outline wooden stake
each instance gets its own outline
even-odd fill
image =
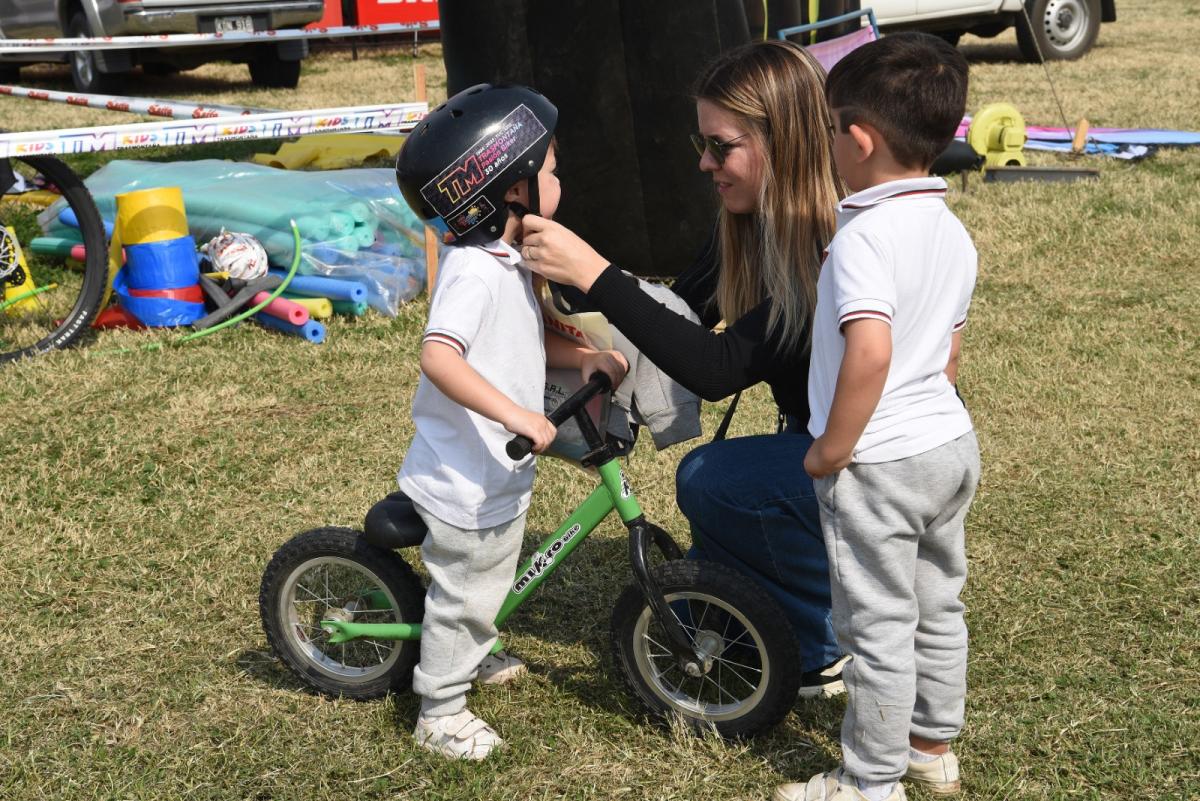
[[[1089,129],[1089,121],[1085,118],[1081,118],[1078,123],[1072,142],[1071,153],[1078,155],[1083,154],[1086,146]]]
[[[432,298],[433,288],[435,283],[438,263],[438,244],[436,235],[431,227],[425,226],[424,230],[425,240],[425,255],[427,282],[427,294]],[[416,63],[413,70],[416,102],[427,102],[426,73],[426,68],[424,64]]]

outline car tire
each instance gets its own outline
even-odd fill
[[[944,30],[936,32],[936,36],[949,44],[953,47],[957,47],[964,31],[960,30]]]
[[[110,93],[116,91],[121,83],[120,75],[101,72],[96,59],[94,51],[76,49],[71,51],[69,58],[72,80],[76,91],[87,93]],[[66,33],[69,38],[85,38],[94,36],[85,15],[82,11],[76,11],[69,20]]]
[[[264,88],[283,88],[292,89],[296,88],[299,82],[302,62],[298,60],[288,61],[280,59],[276,53],[272,52],[268,55],[259,56],[248,63],[249,70],[252,82],[257,86]]]
[[[1090,50],[1098,38],[1101,20],[1101,0],[1027,0],[1028,19],[1019,19],[1017,27],[1018,43],[1023,56],[1031,62],[1078,59]]]

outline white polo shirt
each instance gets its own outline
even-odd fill
[[[423,341],[437,341],[455,348],[484,379],[522,408],[541,413],[543,409],[545,358],[542,316],[534,295],[529,271],[521,265],[518,252],[499,239],[484,246],[449,247],[441,262]],[[500,425],[450,400],[422,373],[412,407],[416,433],[398,474],[399,488],[441,520],[462,529],[490,528],[514,519],[528,508],[535,469],[534,456],[515,463],[504,451],[512,435]]]
[[[810,432],[815,438],[825,431],[844,350],[843,324],[861,318],[884,320],[892,329],[893,354],[882,397],[853,453],[853,462],[870,463],[892,461],[920,454],[959,437],[972,429],[970,417],[944,372],[949,359],[952,334],[964,327],[977,272],[977,255],[968,233],[944,203],[946,184],[940,177],[891,181],[848,196],[838,207],[838,229],[820,271],[809,376]]]

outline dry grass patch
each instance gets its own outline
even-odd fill
[[[414,748],[407,737],[417,708],[410,695],[365,705],[310,696],[266,653],[257,613],[258,582],[268,557],[291,533],[320,524],[356,525],[369,504],[389,491],[406,442],[424,303],[416,302],[394,319],[336,320],[323,347],[245,327],[176,351],[114,355],[100,351],[137,342],[137,334],[106,334],[88,349],[8,367],[1,373],[0,506],[0,605],[7,611],[0,637],[0,798],[9,799],[579,799],[763,799],[776,782],[807,776],[835,762],[841,702],[800,704],[776,732],[750,744],[726,744],[651,726],[627,695],[608,657],[608,610],[629,577],[623,532],[610,520],[511,622],[505,638],[532,666],[528,682],[474,693],[471,707],[497,724],[512,749],[487,765],[449,764]],[[985,475],[969,527],[972,574],[966,591],[972,637],[968,725],[960,744],[969,799],[1189,798],[1200,792],[1195,676],[1200,675],[1200,569],[1196,559],[1200,481],[1195,407],[1200,391],[1200,289],[1194,267],[1200,247],[1200,153],[1164,151],[1139,165],[1089,159],[1104,174],[1098,183],[997,185],[976,182],[949,197],[982,253],[980,279],[966,341],[961,383],[983,443]],[[1079,63],[1051,66],[1070,119],[1084,114],[1097,124],[1200,129],[1200,97],[1194,91],[1200,16],[1179,0],[1120,5],[1121,23],[1103,28],[1100,48]],[[405,52],[369,54],[322,53],[309,62],[300,94],[272,97],[249,88],[244,68],[215,66],[147,85],[152,93],[294,108],[404,99],[411,65]],[[1014,102],[1032,123],[1055,124],[1058,115],[1040,68],[1007,62],[1012,43],[971,41],[972,110],[995,99]],[[674,468],[688,446],[657,453],[643,441],[627,469],[648,515],[687,540],[672,498]],[[549,460],[540,469],[527,548],[593,487],[591,477]],[[769,430],[774,416],[766,392],[754,391],[735,422],[734,434]],[[3,99],[8,127],[45,127],[50,105]],[[62,108],[61,124],[77,125],[94,112]],[[709,406],[705,429],[713,431],[722,407]]]

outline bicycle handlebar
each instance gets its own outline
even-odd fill
[[[595,372],[583,386],[547,415],[550,422],[557,427],[576,414],[594,397],[600,393],[610,391],[612,387],[610,378],[604,372]],[[532,453],[533,444],[530,439],[522,435],[517,435],[506,444],[506,454],[516,462]]]

